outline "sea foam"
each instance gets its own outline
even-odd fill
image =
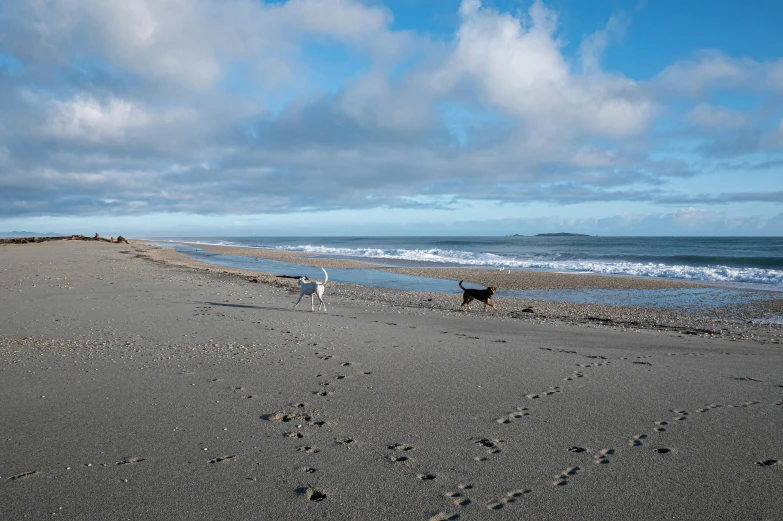
[[[276,249],[301,252],[325,256],[335,256],[368,259],[400,260],[420,263],[424,266],[431,264],[452,264],[480,268],[528,269],[546,271],[632,276],[637,277],[650,277],[708,282],[761,284],[766,285],[783,285],[783,271],[747,267],[670,265],[658,263],[645,263],[580,260],[529,259],[505,256],[489,253],[442,249],[390,249],[330,247],[308,244],[288,246],[269,246]]]

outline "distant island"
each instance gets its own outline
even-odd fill
[[[591,236],[586,234],[570,233],[561,232],[557,233],[543,233],[534,235],[537,237],[589,237]]]
[[[573,233],[557,232],[559,233],[543,233],[534,235],[534,237],[591,237],[590,235]],[[525,235],[519,234],[514,234],[510,235],[507,235],[507,237],[525,237]]]

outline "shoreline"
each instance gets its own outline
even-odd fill
[[[688,309],[674,309],[502,298],[493,299],[501,312],[482,313],[489,319],[507,319],[566,324],[579,327],[596,327],[635,331],[671,331],[711,338],[751,339],[757,342],[783,344],[783,324],[758,322],[768,317],[783,318],[783,298],[762,300],[729,307],[695,307]],[[688,282],[654,280],[628,277],[521,271],[498,271],[468,268],[384,268],[356,261],[318,257],[306,253],[266,249],[182,243],[203,248],[215,253],[272,259],[315,267],[372,269],[451,280],[456,276],[476,284],[493,285],[507,289],[611,289],[632,290],[722,287]],[[329,293],[371,301],[382,301],[394,306],[422,308],[461,314],[459,295],[374,288],[365,286],[330,282]],[[215,265],[195,260],[168,247],[158,246],[140,240],[130,242],[147,247],[143,255],[154,261],[180,266],[236,275],[295,290],[297,281],[277,278],[274,274]]]
[[[309,253],[270,249],[212,245],[197,243],[179,242],[174,244],[183,244],[200,248],[206,251],[227,255],[269,259],[315,267],[358,269],[365,269],[447,280],[457,280],[461,279],[477,284],[512,290],[533,289],[537,290],[558,289],[625,289],[630,290],[723,287],[719,285],[699,282],[667,280],[638,277],[523,270],[497,270],[490,268],[452,267],[387,267],[366,262],[317,256]]]
[[[666,266],[652,262],[647,263],[630,261],[633,268],[612,267],[610,262],[586,260],[574,263],[545,263],[538,267],[524,266],[511,267],[485,264],[464,264],[459,261],[439,263],[433,260],[407,260],[394,255],[390,258],[343,255],[336,253],[293,251],[271,246],[260,246],[248,244],[217,244],[213,242],[193,242],[181,239],[165,239],[160,243],[172,245],[183,244],[209,252],[243,257],[271,259],[316,267],[326,263],[323,267],[352,268],[362,268],[393,273],[451,280],[460,278],[452,274],[455,270],[472,272],[488,282],[482,284],[510,290],[541,289],[667,289],[680,287],[711,288],[757,292],[783,293],[783,282],[779,280],[778,271],[762,269],[725,267],[726,273],[721,272],[722,266],[703,265],[699,266],[678,265]],[[491,275],[505,272],[534,274],[531,285],[514,284],[514,278],[495,277]],[[559,278],[556,284],[543,281],[546,276]],[[595,264],[597,269],[585,269],[585,265]],[[154,239],[141,239],[154,243]]]

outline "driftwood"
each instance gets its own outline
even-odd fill
[[[121,235],[116,238],[112,237],[110,239],[101,237],[96,233],[94,237],[85,237],[84,235],[58,236],[34,237],[27,237],[5,238],[0,239],[0,245],[7,244],[19,244],[36,243],[59,240],[73,240],[96,241],[103,241],[113,243],[123,243],[128,244],[128,241]]]

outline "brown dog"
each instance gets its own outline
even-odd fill
[[[459,283],[460,288],[464,289],[463,300],[461,307],[464,313],[466,305],[470,312],[470,301],[477,300],[484,303],[484,311],[487,311],[488,306],[490,306],[497,311],[495,305],[490,302],[492,296],[497,289],[494,287],[489,287],[485,289],[476,289],[466,288],[462,285],[463,279]]]

